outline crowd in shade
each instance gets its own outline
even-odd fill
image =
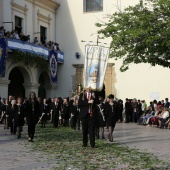
[[[34,37],[34,39],[32,42],[30,39],[30,35],[24,35],[22,32],[18,33],[18,30],[6,31],[2,25],[0,28],[0,37],[3,38],[12,38],[20,40],[25,42],[34,43],[32,44],[43,46],[49,49],[50,50],[60,51],[59,46],[59,44],[55,42],[51,41],[46,42],[46,38],[45,36],[41,42],[40,40],[39,42],[38,37]]]

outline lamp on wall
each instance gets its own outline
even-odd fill
[[[76,59],[80,59],[80,55],[77,51],[75,54]]]

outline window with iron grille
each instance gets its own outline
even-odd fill
[[[92,12],[99,11],[103,11],[103,0],[85,0],[85,4],[84,2],[85,8],[84,7],[85,11],[86,12]]]

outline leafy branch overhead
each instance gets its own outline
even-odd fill
[[[153,66],[158,65],[165,67],[170,68],[170,1],[164,0],[141,0],[138,4],[134,6],[130,6],[123,11],[116,12],[113,14],[107,16],[109,20],[107,23],[96,23],[96,26],[101,29],[97,32],[105,38],[110,37],[112,38],[110,49],[110,57],[116,59],[114,60],[120,59],[124,60],[120,69],[121,71],[125,71],[129,68],[129,64],[132,63],[138,64],[139,63],[148,63]]]
[[[31,66],[29,67],[36,67],[40,69],[45,68],[47,69],[48,67],[48,61],[44,58],[41,56],[34,54],[26,52],[19,51],[17,50],[13,50],[12,52],[8,53],[8,61],[12,61],[14,63],[24,63],[27,67]]]

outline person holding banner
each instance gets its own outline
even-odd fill
[[[95,148],[95,116],[93,113],[95,113],[94,110],[91,110],[95,107],[93,106],[94,100],[92,99],[92,95],[90,89],[88,88],[87,90],[80,94],[79,101],[78,100],[78,105],[80,109],[80,112],[79,116],[82,123],[82,127],[83,143],[83,147],[87,147],[88,139],[88,132],[89,134],[90,140],[90,144],[92,148]]]

